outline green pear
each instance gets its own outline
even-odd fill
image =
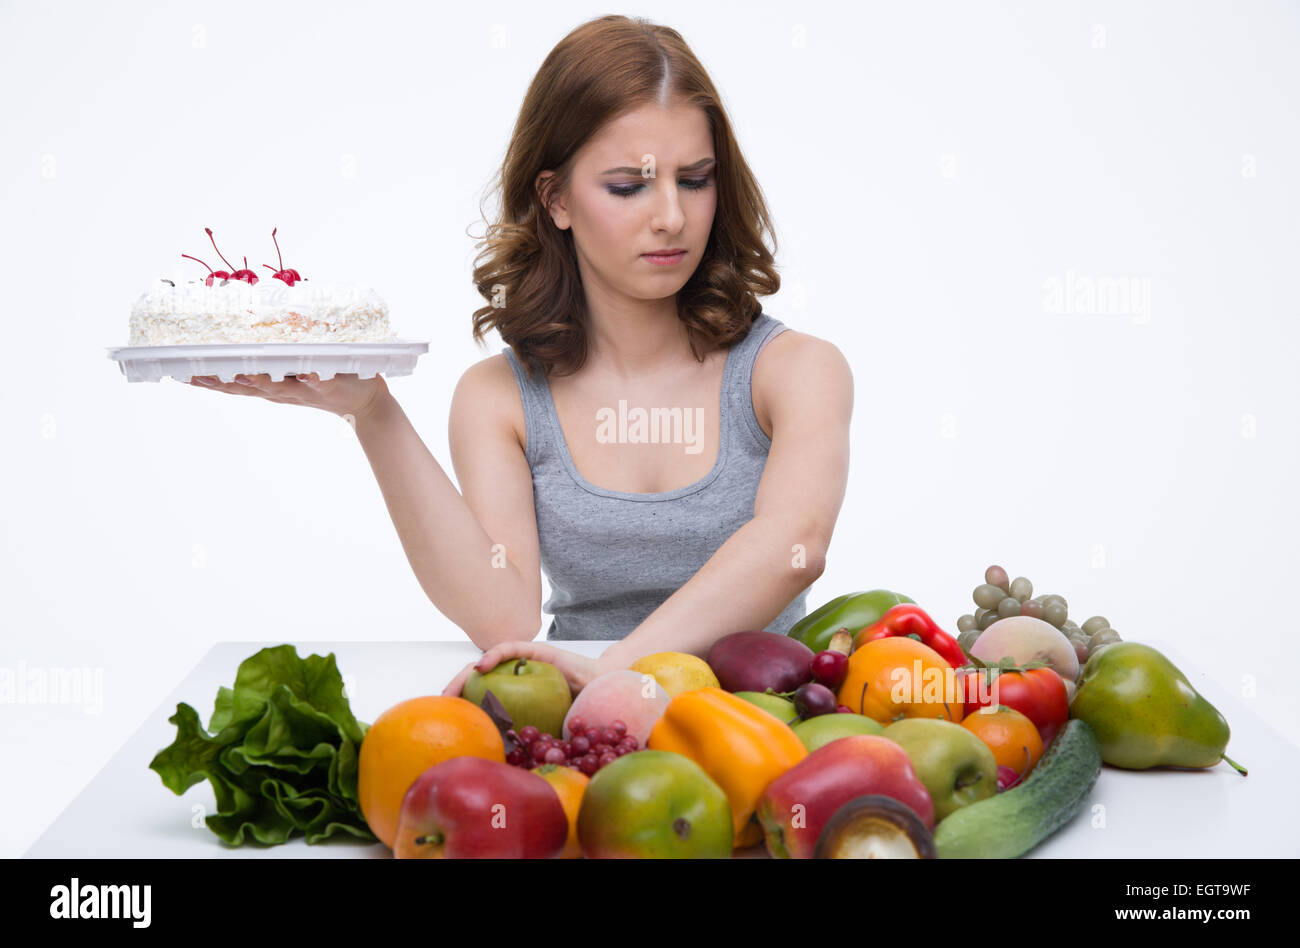
[[[1115,642],[1091,655],[1083,670],[1070,709],[1071,717],[1087,721],[1100,742],[1103,762],[1122,768],[1139,770],[1163,766],[1206,769],[1224,760],[1244,775],[1246,771],[1223,754],[1231,734],[1224,716],[1196,690],[1183,674],[1168,658],[1152,647],[1134,642]]]
[[[791,724],[799,720],[798,712],[793,701],[782,697],[778,695],[752,691],[739,691],[734,693],[736,697],[741,698],[775,716],[784,723]]]
[[[927,718],[904,718],[885,727],[880,735],[901,745],[910,759],[916,774],[929,792],[934,804],[936,824],[960,808],[994,796],[997,792],[997,763],[991,749],[973,732],[950,721]]]
[[[462,697],[482,707],[486,691],[491,691],[510,716],[516,732],[529,724],[540,731],[559,738],[567,711],[572,703],[572,694],[564,674],[552,664],[520,658],[503,661],[486,673],[472,672],[462,688]]]

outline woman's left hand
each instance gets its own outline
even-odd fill
[[[591,658],[566,651],[542,642],[528,641],[513,641],[500,644],[486,651],[478,660],[467,665],[454,677],[444,690],[443,695],[461,696],[463,686],[474,670],[486,673],[502,662],[517,658],[533,659],[554,665],[563,673],[574,696],[578,693],[593,679],[608,670],[599,659]]]

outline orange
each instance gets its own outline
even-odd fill
[[[368,729],[361,745],[359,757],[358,792],[361,812],[371,831],[391,850],[394,846],[403,798],[410,785],[427,769],[445,760],[460,756],[472,756],[505,763],[504,744],[500,732],[485,712],[465,698],[449,696],[425,696],[404,701],[388,709]]]
[[[765,838],[765,834],[760,822],[754,817],[748,821],[735,841],[734,849],[748,848],[763,842]]]
[[[996,711],[980,711],[965,717],[959,724],[972,732],[992,750],[997,764],[1011,768],[1023,777],[1027,776],[1042,755],[1044,747],[1037,727],[1025,714],[1001,704]]]
[[[577,821],[582,799],[590,778],[576,769],[553,764],[544,764],[532,770],[550,783],[557,793],[569,822],[569,831],[564,850],[555,858],[579,858],[583,855],[577,833]]]
[[[934,718],[959,723],[964,715],[964,699],[951,665],[935,650],[914,639],[906,637],[889,637],[866,642],[850,654],[847,675],[838,692],[838,701],[852,710],[886,725],[902,718]]]

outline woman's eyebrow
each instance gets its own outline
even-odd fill
[[[700,170],[715,163],[716,159],[710,157],[699,160],[689,165],[683,166],[677,170],[684,172],[688,172]],[[602,176],[618,174],[627,174],[640,175],[643,169],[640,167],[620,167],[610,169],[601,173]]]

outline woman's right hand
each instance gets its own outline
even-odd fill
[[[338,374],[322,382],[316,373],[303,376],[286,376],[282,382],[272,382],[268,374],[249,375],[236,375],[234,382],[224,383],[213,376],[194,376],[188,384],[234,394],[257,396],[274,402],[303,405],[331,412],[352,422],[368,412],[390,393],[381,374],[361,380],[356,373]]]

